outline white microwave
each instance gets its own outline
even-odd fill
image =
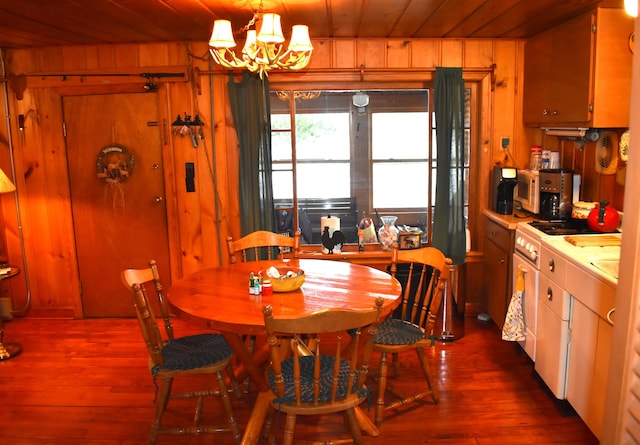
[[[540,195],[539,172],[535,170],[518,170],[517,175],[517,184],[515,196],[515,201],[518,201],[523,209],[537,215],[540,211]]]

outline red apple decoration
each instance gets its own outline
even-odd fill
[[[612,206],[608,204],[608,200],[603,202],[597,203],[593,209],[589,213],[587,222],[590,229],[600,232],[612,232],[616,231],[619,225],[619,215],[616,209]]]

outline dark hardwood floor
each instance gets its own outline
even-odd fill
[[[135,319],[101,319],[75,320],[18,318],[5,324],[5,340],[21,342],[23,354],[0,363],[0,444],[142,444],[147,442],[153,410],[154,384],[147,368],[147,355]],[[480,322],[474,317],[466,317],[465,336],[451,343],[438,343],[429,356],[438,380],[441,396],[440,404],[420,406],[401,415],[387,417],[379,437],[365,437],[365,444],[436,444],[459,445],[540,444],[598,444],[597,440],[567,404],[556,401],[536,375],[531,362],[518,346],[501,340],[499,330],[494,324]],[[343,435],[344,427],[341,417],[328,417],[321,419],[299,419],[295,438],[318,438],[328,431]],[[232,444],[230,436],[223,435],[190,437],[160,436],[158,444]],[[170,403],[166,421],[191,417],[191,401],[176,401]],[[242,428],[246,425],[255,395],[251,393],[234,405]],[[412,368],[398,387],[421,384],[415,357],[403,361]],[[175,326],[177,334],[194,333],[195,329],[177,320]],[[218,404],[205,405],[205,416],[219,416]],[[187,387],[191,383],[177,382],[178,389]]]

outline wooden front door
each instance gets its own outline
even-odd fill
[[[131,295],[121,282],[120,273],[126,268],[144,268],[150,259],[157,260],[165,285],[169,284],[169,261],[160,131],[156,95],[148,93],[64,97],[63,110],[66,129],[66,144],[73,217],[84,317],[134,316]]]

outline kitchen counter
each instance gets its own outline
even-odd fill
[[[542,238],[543,245],[547,245],[558,254],[589,274],[617,288],[618,276],[618,266],[620,255],[621,245],[610,245],[600,246],[596,245],[576,246],[566,240],[566,236],[551,236]],[[621,233],[609,234],[612,237],[621,239]],[[596,237],[600,235],[581,235],[585,237]]]
[[[488,209],[484,209],[483,213],[488,219],[509,230],[515,230],[517,224],[521,222],[532,221],[538,219],[531,215],[528,215],[522,212],[517,212],[508,215],[500,214]]]

